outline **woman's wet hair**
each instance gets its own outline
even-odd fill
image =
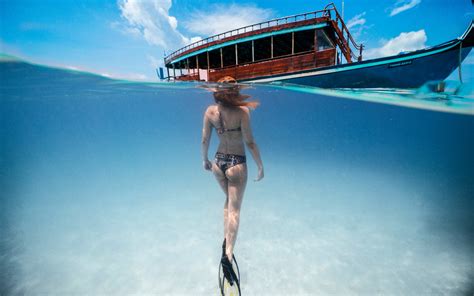
[[[236,79],[230,76],[226,76],[221,78],[216,82],[221,83],[235,83],[235,84],[237,83]]]
[[[226,76],[221,78],[217,81],[218,85],[214,93],[214,98],[217,103],[221,103],[222,105],[235,107],[240,106],[245,106],[254,109],[260,104],[256,101],[244,101],[251,96],[246,95],[242,95],[240,92],[242,85],[237,84],[237,82],[232,76]]]

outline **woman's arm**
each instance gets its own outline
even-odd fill
[[[258,147],[253,137],[250,125],[250,116],[248,108],[242,108],[244,113],[241,123],[243,138],[253,157],[258,167],[258,173],[257,177],[255,181],[261,180],[264,176],[264,172],[263,165]]]
[[[201,149],[203,164],[203,166],[205,170],[211,170],[212,166],[212,165],[208,158],[208,151],[212,128],[211,124],[207,115],[207,110],[205,111],[203,122],[202,138]]]

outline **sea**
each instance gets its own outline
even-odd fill
[[[257,174],[256,165],[248,152],[249,178],[241,210],[241,223],[234,253],[240,266],[242,295],[472,295],[474,291],[474,95],[472,84],[449,81],[441,93],[430,83],[418,89],[328,90],[284,84],[251,85],[242,91],[261,103],[251,114],[251,126],[264,163],[266,177],[259,182],[253,181]],[[200,152],[203,112],[215,101],[203,83],[165,82],[137,82],[111,79],[93,74],[33,64],[21,60],[3,59],[0,63],[0,295],[219,295],[218,272],[223,236],[223,208],[225,197],[211,173],[203,169]],[[216,151],[217,135],[211,136],[210,159]]]

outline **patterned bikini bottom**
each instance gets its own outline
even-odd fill
[[[226,154],[218,152],[217,152],[215,156],[215,160],[216,164],[221,170],[225,175],[226,170],[234,166],[239,164],[246,163],[246,156],[230,154]]]

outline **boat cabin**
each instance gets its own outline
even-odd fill
[[[174,52],[165,58],[165,65],[167,69],[168,79],[187,81],[209,81],[214,82],[225,76],[231,76],[240,81],[250,80],[254,78],[285,74],[340,64],[343,57],[346,63],[362,60],[362,45],[357,45],[352,37],[334,5],[330,4],[323,10],[276,19],[244,27],[206,38],[186,46]]]

